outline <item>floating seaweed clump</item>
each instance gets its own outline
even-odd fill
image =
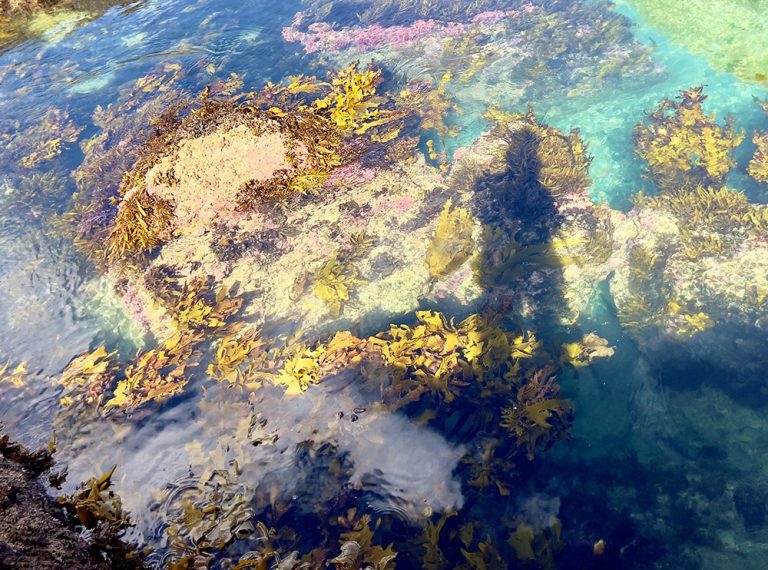
[[[367,342],[347,332],[338,332],[326,343],[317,344],[314,348],[301,344],[289,349],[282,369],[275,378],[276,383],[285,386],[287,394],[297,394],[305,391],[309,385],[318,383],[327,375],[345,366],[359,362],[370,352]]]
[[[426,264],[431,278],[440,278],[458,269],[472,254],[474,247],[472,236],[474,228],[474,222],[470,213],[467,209],[459,207],[452,207],[452,202],[449,198],[438,218],[435,233],[428,246],[426,254]]]
[[[229,288],[221,287],[216,290],[212,288],[212,279],[196,278],[185,284],[179,289],[171,286],[157,296],[170,312],[179,329],[219,329],[227,325],[227,320],[239,311],[243,302],[242,297],[233,295]]]
[[[389,390],[393,395],[398,392],[411,392],[410,399],[426,391],[439,395],[446,403],[454,400],[460,388],[475,379],[479,381],[492,378],[510,383],[516,378],[520,368],[520,359],[530,359],[539,345],[531,333],[518,334],[502,330],[491,317],[486,315],[472,315],[456,326],[446,320],[444,315],[430,311],[416,312],[419,323],[414,328],[406,325],[392,326],[388,331],[371,338],[371,342],[380,347],[384,362],[391,370],[393,385]]]
[[[95,528],[103,524],[111,529],[110,532],[115,532],[131,526],[130,520],[122,508],[122,503],[120,497],[109,490],[116,465],[98,478],[93,478],[84,484],[82,490],[74,494],[71,498],[67,498],[59,501],[67,505],[72,505],[79,520],[86,528]]]
[[[341,535],[340,546],[341,553],[336,557],[330,560],[325,564],[334,566],[340,570],[355,570],[359,568],[371,568],[375,570],[385,570],[394,568],[397,554],[393,549],[391,544],[385,548],[373,543],[373,537],[376,527],[370,528],[370,515],[363,515],[355,527]]]
[[[474,380],[480,383],[495,382],[510,386],[519,373],[521,360],[532,358],[539,344],[532,333],[505,332],[491,315],[472,315],[457,325],[447,320],[443,314],[430,311],[416,312],[418,324],[412,327],[407,325],[393,326],[387,331],[366,339],[361,339],[347,332],[337,333],[330,341],[310,347],[303,345],[292,347],[286,356],[284,367],[275,378],[277,383],[286,386],[286,393],[293,394],[304,392],[309,385],[318,383],[326,376],[348,366],[366,363],[370,368],[369,373],[381,374],[388,379],[389,386],[385,390],[385,403],[396,407],[418,399],[424,393],[431,392],[447,402],[453,401],[459,392],[459,388]]]
[[[564,544],[561,539],[562,525],[561,521],[555,516],[550,516],[547,526],[539,525],[533,526],[525,522],[519,523],[508,540],[515,553],[517,560],[524,564],[532,565],[543,570],[553,570],[557,568],[556,559],[556,554],[563,548]]]
[[[235,540],[253,535],[257,527],[254,522],[255,512],[251,506],[247,489],[237,482],[234,470],[218,470],[200,477],[187,477],[171,485],[163,502],[162,509],[167,524],[166,533],[169,539],[172,559],[169,567],[177,569],[208,567],[215,551],[220,550]]]
[[[243,333],[236,332],[221,339],[211,363],[207,366],[207,374],[219,381],[232,383],[246,381],[252,377],[251,370],[256,356],[264,352],[265,342],[258,329],[251,329]]]
[[[706,313],[702,311],[692,311],[675,299],[671,299],[667,305],[668,313],[673,319],[672,325],[677,335],[690,337],[694,335],[705,331],[715,326],[715,321]]]
[[[730,152],[740,145],[745,134],[734,129],[731,118],[727,119],[725,126],[719,126],[715,121],[714,115],[706,116],[701,103],[706,99],[701,86],[680,93],[677,101],[663,99],[657,109],[650,113],[647,120],[637,125],[634,132],[635,153],[648,163],[648,170],[652,180],[662,191],[686,189],[699,185],[716,188],[723,187],[727,173],[736,165]]]

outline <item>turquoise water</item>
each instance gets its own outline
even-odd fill
[[[540,121],[566,133],[578,128],[591,156],[589,198],[611,217],[631,210],[630,197],[642,190],[657,193],[632,145],[634,126],[664,98],[705,83],[705,110],[722,122],[728,114],[746,134],[727,179],[728,186],[744,192],[752,204],[768,204],[768,186],[749,177],[746,168],[755,150],[751,133],[768,129],[768,118],[753,100],[767,98],[765,89],[715,69],[641,20],[631,2],[541,2],[535,11],[497,29],[468,15],[440,12],[448,0],[418,11],[417,6],[365,16],[373,2],[144,2],[100,8],[72,23],[0,50],[0,365],[27,363],[23,382],[0,381],[2,429],[29,446],[43,446],[55,433],[58,462],[70,468],[63,493],[118,464],[114,487],[136,524],[126,538],[154,549],[147,565],[162,568],[179,555],[166,530],[180,516],[179,489],[203,501],[236,504],[252,527],[216,548],[205,548],[205,565],[222,568],[246,552],[274,548],[284,559],[293,551],[332,559],[350,509],[372,516],[375,544],[394,544],[399,568],[765,568],[768,559],[765,358],[767,343],[764,306],[745,325],[719,289],[695,308],[716,316],[717,325],[690,337],[639,331],[621,319],[622,291],[612,266],[594,273],[596,283],[580,286],[584,304],[573,318],[539,317],[534,309],[504,316],[516,326],[534,330],[550,350],[592,332],[607,340],[615,354],[583,368],[557,364],[558,383],[576,409],[570,435],[529,460],[512,440],[484,431],[481,406],[417,401],[392,411],[381,404],[383,388],[342,372],[291,399],[274,385],[253,393],[248,386],[220,384],[198,371],[181,394],[130,413],[103,415],[99,409],[62,406],[58,377],[73,357],[102,345],[118,352],[123,364],[162,340],[158,328],[143,329],[116,274],[87,256],[67,229],[67,216],[82,195],[93,201],[116,196],[120,181],[161,110],[237,73],[248,90],[298,74],[323,76],[356,60],[373,61],[384,70],[379,92],[396,93],[417,81],[437,82],[450,69],[454,110],[447,114],[449,136],[429,129],[416,133],[417,149],[428,154],[427,140],[446,151],[445,172],[493,125],[483,115],[489,106],[522,113],[530,104]],[[299,325],[248,315],[281,341],[307,327],[315,336],[349,329],[362,338],[386,329],[388,323],[414,324],[414,310],[430,308],[462,319],[490,300],[457,279],[425,284],[414,302],[402,301],[399,281],[389,288],[393,301],[377,303],[362,295],[336,319],[308,314]],[[414,41],[311,51],[282,32],[303,9],[309,22],[349,26],[407,26],[424,19],[465,24],[474,44],[450,54],[433,31]],[[20,162],[53,129],[40,125],[52,108],[65,112],[62,151],[27,168]],[[599,16],[621,32],[586,45],[577,40]],[[350,188],[359,216],[373,218],[387,207]],[[443,517],[439,557],[432,560],[421,536]],[[442,193],[419,193],[425,204],[419,215],[431,219],[443,208]],[[472,212],[480,221],[504,227],[505,206]],[[418,163],[399,178],[426,187],[430,180]],[[523,2],[484,2],[482,11],[522,9]],[[519,545],[526,528],[535,534],[531,559]],[[85,167],[115,149],[125,150],[100,163],[97,177]],[[268,305],[273,282],[249,294]],[[616,59],[624,67],[600,77],[600,64]],[[471,484],[485,466],[496,484]],[[487,447],[500,450],[489,467],[481,462]],[[616,234],[615,249],[642,238]],[[392,235],[393,255],[412,246]],[[263,521],[275,534],[267,541],[254,521]],[[566,266],[553,290],[565,296]],[[302,234],[301,221],[287,213],[293,234]],[[559,19],[556,26],[531,27],[536,20]],[[385,180],[381,187],[399,197],[397,184]],[[482,62],[470,77],[461,79],[475,60]],[[690,275],[663,276],[683,283]],[[455,199],[474,189],[457,189]],[[489,409],[502,398],[492,394]]]

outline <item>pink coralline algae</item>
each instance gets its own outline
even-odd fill
[[[333,186],[353,186],[365,184],[374,179],[376,175],[376,169],[363,167],[358,163],[354,163],[348,165],[336,168],[327,179],[326,184]]]
[[[498,23],[504,20],[535,11],[535,7],[527,5],[519,10],[482,12],[474,16],[469,23],[451,22],[444,23],[433,20],[418,20],[407,26],[391,26],[387,27],[376,24],[360,28],[348,28],[334,29],[329,23],[314,23],[307,26],[307,31],[299,30],[305,15],[301,12],[297,13],[290,26],[282,29],[282,35],[285,40],[291,42],[300,42],[307,54],[322,51],[336,51],[347,48],[353,47],[361,51],[368,51],[387,46],[396,46],[401,47],[426,38],[449,38],[462,35],[478,26]]]
[[[390,205],[391,210],[397,213],[403,213],[411,209],[416,203],[414,199],[410,197],[405,196],[394,200]]]

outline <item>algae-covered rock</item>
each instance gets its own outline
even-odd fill
[[[369,126],[384,119],[383,133],[394,126],[398,135],[391,139],[355,134],[332,118],[331,106],[313,104],[321,87],[306,77],[286,86],[271,86],[245,104],[224,97],[206,101],[181,115],[169,116],[121,184],[122,199],[112,224],[109,254],[114,285],[141,325],[161,339],[172,338],[179,324],[179,292],[201,280],[237,290],[242,317],[278,336],[295,334],[310,340],[354,321],[371,330],[380,330],[398,315],[414,312],[423,302],[453,303],[468,312],[486,302],[500,303],[530,324],[548,331],[571,327],[589,308],[598,285],[608,279],[620,322],[649,348],[662,342],[683,343],[695,337],[716,338],[721,321],[746,327],[762,326],[766,282],[760,273],[765,263],[766,208],[749,203],[740,191],[691,184],[693,179],[719,183],[731,163],[721,144],[709,158],[696,150],[713,136],[733,145],[737,135],[716,125],[702,113],[700,89],[686,91],[673,110],[638,128],[638,143],[644,157],[662,144],[662,131],[677,128],[691,145],[672,166],[677,175],[657,177],[666,190],[655,197],[637,196],[634,209],[625,214],[593,203],[588,196],[590,156],[577,130],[566,135],[538,121],[533,114],[511,115],[493,109],[486,115],[494,126],[448,164],[435,168],[414,146],[404,146],[412,132],[401,119],[410,112],[387,106],[359,107]],[[310,98],[309,104],[288,102],[296,93]],[[265,100],[283,105],[278,111],[262,108]],[[369,116],[369,112],[386,109],[386,115]]]

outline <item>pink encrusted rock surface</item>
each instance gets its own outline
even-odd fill
[[[259,135],[244,124],[182,142],[172,155],[166,157],[147,172],[146,179],[146,191],[174,204],[174,228],[181,233],[197,233],[202,229],[208,228],[216,221],[235,223],[243,217],[237,209],[238,192],[250,181],[262,182],[272,178],[278,170],[292,170],[294,166],[288,157],[288,146],[284,135],[275,128],[269,129]]]
[[[288,204],[242,212],[234,206],[238,188],[248,180],[266,180],[279,170],[292,167],[287,148],[294,148],[276,131],[257,135],[237,127],[183,142],[149,172],[150,191],[176,204],[176,231],[141,272],[129,277],[123,298],[138,324],[163,339],[174,327],[167,312],[152,303],[152,294],[145,284],[145,273],[163,267],[185,280],[212,276],[219,286],[235,287],[245,295],[242,317],[263,327],[274,324],[287,333],[321,334],[358,324],[376,331],[427,303],[479,310],[488,299],[509,303],[520,317],[533,324],[541,314],[554,315],[560,325],[573,326],[590,310],[598,284],[608,281],[619,316],[632,307],[638,296],[630,262],[632,248],[638,244],[663,261],[662,275],[664,294],[684,308],[672,313],[660,302],[648,320],[625,330],[643,346],[658,348],[666,335],[672,342],[682,342],[676,327],[700,311],[740,326],[755,326],[767,310],[751,303],[748,291],[768,292],[768,249],[758,236],[734,254],[696,261],[684,256],[678,222],[670,213],[639,205],[626,214],[592,202],[585,186],[551,197],[553,221],[545,259],[558,258],[561,263],[529,261],[510,281],[487,288],[478,279],[477,268],[483,256],[485,225],[498,222],[498,214],[488,210],[495,186],[481,183],[483,177],[498,175],[507,142],[493,130],[462,149],[443,173],[417,152],[406,160],[355,163],[336,169],[316,193],[295,198]],[[449,198],[455,207],[467,208],[473,218],[474,253],[460,268],[438,280],[431,279],[424,260],[440,214]],[[337,318],[312,287],[325,264],[354,248],[354,241],[364,239],[370,246],[351,262],[355,280]],[[522,219],[502,220],[507,236],[527,229]]]
[[[408,25],[383,26],[379,24],[357,27],[336,28],[326,22],[317,22],[309,24],[304,32],[301,28],[306,15],[301,12],[296,14],[290,26],[283,28],[282,35],[287,42],[300,42],[307,53],[336,51],[351,48],[361,51],[368,51],[387,46],[405,46],[428,39],[449,39],[465,34],[482,25],[487,26],[536,12],[538,8],[532,5],[527,5],[517,10],[479,12],[467,22],[442,22],[431,19],[420,19]]]

